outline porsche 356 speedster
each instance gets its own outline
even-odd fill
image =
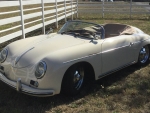
[[[107,24],[101,25],[93,23],[80,21],[67,21],[64,25],[57,33],[53,33],[45,35],[36,36],[16,41],[6,46],[0,53],[0,80],[20,92],[35,96],[51,96],[62,92],[69,95],[75,95],[80,92],[86,80],[91,79],[97,80],[111,73],[133,64],[143,65],[147,64],[149,60],[150,51],[150,36],[139,29],[135,27],[129,25],[117,24]]]

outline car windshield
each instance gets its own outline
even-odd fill
[[[77,21],[70,21],[66,22],[62,28],[57,32],[60,34],[73,34],[75,36],[79,36],[87,38],[93,38],[100,39],[102,38],[104,34],[104,30],[103,27],[97,24],[87,22]]]

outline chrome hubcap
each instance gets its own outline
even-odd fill
[[[146,46],[145,46],[141,48],[140,52],[139,59],[141,63],[144,63],[148,60],[149,56],[149,48]]]
[[[79,68],[81,69],[76,70],[74,74],[74,79],[73,80],[74,84],[74,88],[77,90],[79,90],[81,87],[83,83],[84,76],[84,72],[83,68]]]

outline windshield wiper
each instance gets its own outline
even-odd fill
[[[71,30],[69,31],[65,31],[60,33],[63,35],[64,34],[73,34],[74,36],[75,37],[80,36],[80,33],[76,33],[75,31]]]
[[[65,31],[61,32],[62,36],[64,34],[73,33],[74,34],[73,30],[68,30],[70,31]]]

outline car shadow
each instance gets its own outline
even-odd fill
[[[140,68],[137,67],[133,65],[131,66],[126,68],[120,71],[114,73],[101,79],[88,84],[86,84],[86,85],[79,95],[72,97],[66,96],[61,94],[50,97],[34,97],[19,93],[12,89],[8,86],[1,82],[0,83],[0,112],[4,112],[9,109],[12,113],[14,111],[24,113],[31,113],[29,112],[36,113],[43,113],[47,111],[51,111],[51,109],[56,107],[60,105],[67,105],[81,98],[85,98],[84,97],[95,93],[99,91],[105,92],[108,90],[104,90],[109,86],[110,86],[115,83],[124,79],[129,75],[133,73]],[[112,93],[111,93],[112,95],[114,94]],[[119,92],[114,92],[117,93]]]

